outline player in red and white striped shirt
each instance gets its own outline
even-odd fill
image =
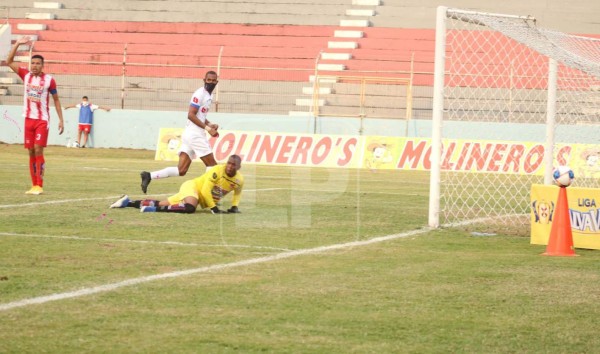
[[[29,150],[29,163],[32,188],[25,193],[38,195],[43,193],[43,178],[45,167],[45,162],[43,152],[47,144],[50,117],[49,104],[49,99],[51,95],[59,118],[59,134],[63,133],[64,127],[61,104],[58,96],[56,83],[53,77],[43,72],[44,58],[40,55],[31,56],[30,71],[14,62],[14,57],[19,46],[31,41],[27,35],[17,40],[6,59],[8,65],[24,82],[24,107],[23,114],[25,118],[24,141],[24,147]]]

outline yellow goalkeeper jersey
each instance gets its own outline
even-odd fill
[[[217,165],[200,177],[193,179],[196,189],[199,195],[199,202],[202,208],[212,208],[226,195],[232,191],[234,192],[232,202],[232,206],[238,206],[240,202],[244,180],[242,174],[238,171],[234,177],[229,177],[225,172],[226,165]]]

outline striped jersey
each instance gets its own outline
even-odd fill
[[[42,72],[40,75],[36,76],[32,75],[26,68],[20,67],[18,71],[18,75],[23,80],[24,86],[24,105],[23,116],[26,118],[43,120],[48,121],[50,116],[49,109],[49,102],[50,94],[57,94],[57,89],[56,82],[52,76]]]

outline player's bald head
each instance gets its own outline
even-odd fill
[[[235,155],[231,155],[229,159],[234,161],[237,165],[241,166],[241,161],[242,161],[240,156],[233,154]]]
[[[225,167],[225,171],[228,176],[230,177],[234,177],[237,172],[241,167],[241,160],[240,156],[236,155],[231,155],[229,158]]]

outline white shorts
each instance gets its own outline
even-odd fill
[[[197,132],[186,130],[182,135],[182,139],[180,148],[178,154],[183,152],[187,154],[192,160],[206,156],[212,153],[212,149],[207,139],[205,131]]]

